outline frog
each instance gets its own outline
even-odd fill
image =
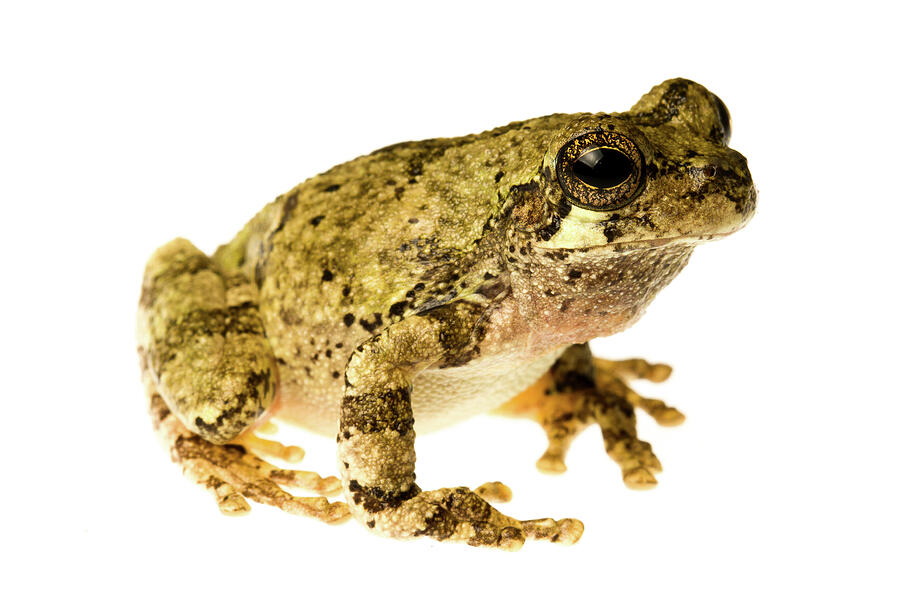
[[[516,551],[529,539],[572,545],[585,527],[578,518],[513,518],[494,506],[509,499],[512,491],[500,482],[425,490],[416,485],[415,437],[487,412],[537,420],[547,435],[547,446],[536,465],[546,473],[563,473],[569,445],[580,433],[596,425],[628,488],[651,489],[662,466],[649,444],[637,436],[636,409],[644,410],[661,425],[678,425],[685,417],[678,409],[634,392],[632,380],[666,381],[670,366],[641,359],[612,360],[594,356],[587,342],[624,331],[640,318],[651,301],[684,267],[696,246],[740,230],[755,213],[757,194],[745,157],[729,147],[732,119],[720,98],[694,81],[676,77],[654,87],[626,112],[557,114],[517,121],[477,134],[394,144],[334,167],[303,182],[268,204],[229,241],[209,256],[181,237],[157,249],[145,266],[138,312],[138,353],[154,429],[186,476],[210,491],[222,513],[235,516],[250,511],[249,500],[332,524],[354,519],[376,534],[399,539],[427,538]],[[335,438],[338,476],[275,466],[274,459],[297,461],[304,451],[271,439],[275,419]]]

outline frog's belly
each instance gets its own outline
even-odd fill
[[[413,381],[412,401],[416,432],[422,433],[442,428],[498,407],[528,388],[546,372],[564,350],[564,348],[527,362],[512,362],[507,358],[482,359],[461,367],[426,370]],[[282,399],[283,405],[278,409],[277,417],[314,431],[331,436],[337,434],[340,415],[340,395],[332,398],[306,398],[301,401]]]
[[[510,365],[508,361],[501,360],[488,362],[452,369],[437,369],[424,372],[414,382],[412,400],[416,432],[425,432],[435,430],[496,408],[525,390],[541,377],[552,365],[563,351],[559,350],[527,363]]]

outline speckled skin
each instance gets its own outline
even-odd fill
[[[744,157],[727,147],[730,126],[724,105],[702,86],[679,78],[656,86],[628,112],[546,116],[463,137],[397,144],[338,166],[303,183],[268,205],[230,242],[208,258],[183,239],[158,249],[147,265],[139,314],[139,352],[158,423],[167,423],[175,461],[187,460],[173,446],[181,438],[208,449],[193,477],[214,491],[224,511],[241,512],[247,487],[217,448],[272,415],[337,437],[342,486],[350,513],[376,531],[396,537],[428,536],[507,548],[518,548],[527,536],[571,543],[582,533],[576,519],[519,521],[501,514],[484,501],[485,489],[450,488],[424,493],[414,483],[414,432],[441,427],[516,399],[505,410],[541,419],[551,442],[541,468],[559,472],[570,437],[592,422],[601,425],[610,455],[621,464],[626,482],[638,488],[651,484],[659,462],[634,430],[632,405],[645,408],[662,422],[676,422],[681,413],[633,394],[620,378],[641,375],[660,381],[663,368],[638,361],[614,363],[592,359],[584,341],[617,333],[635,322],[655,295],[682,269],[697,244],[738,230],[752,216],[757,198]],[[583,144],[593,135],[638,149],[628,187],[582,193],[566,178],[561,150],[570,139]],[[305,512],[334,521],[342,503],[326,504]],[[280,505],[271,495],[249,493],[251,498]],[[258,466],[253,481],[271,481]],[[542,388],[544,401],[532,401],[536,388]]]

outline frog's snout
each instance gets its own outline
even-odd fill
[[[726,194],[735,205],[735,209],[742,217],[742,226],[752,216],[755,211],[757,199],[757,191],[751,176],[746,158],[737,151],[731,150],[728,154],[725,166],[726,170],[724,186]]]
[[[735,204],[737,212],[752,214],[756,204],[756,190],[750,174],[746,158],[735,150],[728,150],[727,154],[708,158],[705,164],[695,166],[691,168],[691,177],[694,191],[706,194],[720,194],[726,197]]]
[[[716,182],[714,186],[729,202],[733,207],[736,214],[736,222],[734,226],[734,230],[742,228],[755,212],[757,200],[757,190],[748,171],[746,158],[734,151],[733,156],[723,165],[716,167]]]
[[[752,179],[745,157],[737,152],[729,149],[707,157],[702,162],[693,164],[689,169],[690,184],[685,199],[693,200],[683,218],[693,222],[692,228],[718,235],[727,235],[743,227],[754,214],[757,200],[757,191]]]
[[[756,186],[751,181],[745,198],[738,202],[737,210],[743,214],[745,223],[755,213],[758,193]]]

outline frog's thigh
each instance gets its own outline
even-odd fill
[[[176,239],[155,252],[146,266],[139,310],[139,350],[145,358],[144,366],[166,404],[188,429],[205,439],[217,443],[227,443],[256,421],[271,403],[274,395],[276,374],[273,354],[265,337],[253,287],[241,273],[222,274],[210,259],[186,240]]]
[[[176,463],[180,464],[188,477],[212,491],[223,514],[240,514],[250,510],[246,498],[328,521],[340,520],[348,515],[346,505],[319,498],[297,498],[279,488],[279,484],[301,487],[326,495],[340,490],[336,477],[323,478],[312,472],[278,469],[232,441],[289,458],[296,458],[299,449],[268,443],[247,434],[236,437],[259,417],[272,401],[275,375],[273,356],[264,335],[255,299],[255,291],[241,274],[222,275],[210,260],[186,240],[176,240],[157,250],[146,267],[139,313],[139,353],[155,428]]]

